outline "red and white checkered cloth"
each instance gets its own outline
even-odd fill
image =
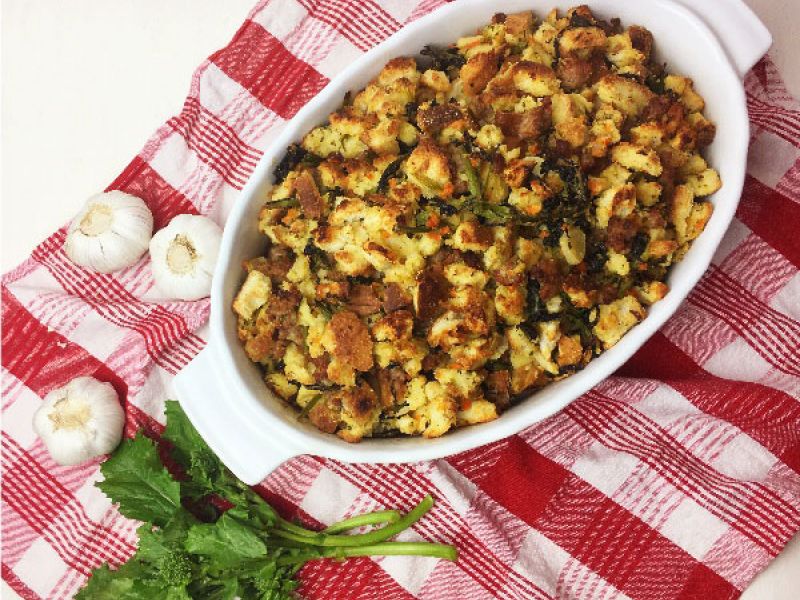
[[[301,595],[310,598],[404,599],[561,598],[735,598],[800,529],[800,118],[800,106],[788,95],[772,63],[765,59],[746,79],[753,130],[749,173],[740,210],[709,271],[676,316],[620,372],[552,418],[502,442],[444,460],[407,466],[348,465],[313,457],[294,458],[262,484],[269,500],[290,517],[320,524],[379,507],[409,507],[429,490],[440,500],[434,510],[405,536],[455,543],[462,554],[458,563],[399,557],[311,563],[301,573]],[[37,247],[30,259],[2,279],[3,402],[2,577],[24,598],[69,598],[81,586],[90,570],[105,561],[120,564],[135,550],[135,523],[121,517],[97,488],[98,462],[73,468],[56,466],[32,431],[31,418],[46,393],[79,375],[90,375],[112,382],[126,401],[129,434],[141,427],[157,431],[172,378],[205,344],[199,331],[208,316],[208,302],[163,302],[156,295],[146,258],[119,274],[98,276],[70,264],[63,251],[64,228]],[[202,212],[222,222],[263,152],[297,110],[358,55],[445,0],[272,0],[259,3],[231,42],[197,69],[182,113],[165,124],[111,186],[145,198],[160,228],[176,214]]]

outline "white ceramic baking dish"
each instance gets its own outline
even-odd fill
[[[174,379],[178,398],[192,422],[222,460],[241,480],[255,485],[286,459],[301,454],[313,454],[350,462],[395,463],[435,459],[471,449],[508,437],[560,410],[618,369],[675,311],[706,270],[736,210],[744,182],[749,131],[742,77],[771,46],[771,34],[741,0],[651,0],[645,1],[595,0],[588,3],[599,17],[620,17],[625,25],[640,24],[653,31],[660,56],[673,72],[690,75],[707,102],[707,115],[718,125],[717,137],[709,152],[709,162],[720,171],[725,186],[711,199],[716,208],[713,217],[682,263],[673,269],[669,281],[671,291],[665,299],[653,306],[648,317],[615,346],[580,372],[531,396],[488,424],[456,430],[439,439],[405,438],[366,440],[354,446],[298,420],[297,413],[268,391],[257,368],[248,360],[237,338],[235,317],[229,306],[242,280],[241,260],[262,254],[266,239],[256,230],[257,215],[272,182],[272,170],[287,148],[338,108],[346,91],[362,89],[393,56],[416,55],[425,44],[447,44],[487,23],[495,12],[511,13],[533,9],[540,17],[554,6],[564,10],[580,3],[576,0],[458,0],[409,25],[350,65],[294,117],[260,162],[227,221],[213,286],[209,345]]]

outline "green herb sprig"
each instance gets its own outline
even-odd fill
[[[312,531],[282,518],[259,494],[233,476],[204,442],[176,402],[166,402],[167,425],[163,436],[169,447],[162,449],[184,474],[176,480],[163,465],[157,444],[142,434],[124,442],[101,468],[104,480],[96,485],[114,502],[118,503],[121,514],[145,522],[138,530],[139,542],[135,555],[115,571],[106,565],[94,570],[86,586],[75,596],[79,600],[189,599],[230,600],[234,598],[266,600],[289,600],[297,584],[294,575],[306,562],[322,558],[344,559],[357,556],[412,555],[457,560],[457,549],[448,545],[422,542],[393,542],[388,540],[413,525],[433,507],[433,497],[427,496],[405,516],[395,510],[384,510],[347,519],[320,531]],[[348,531],[365,526],[374,528],[366,533],[346,535]],[[222,510],[213,498],[224,501],[230,508]]]

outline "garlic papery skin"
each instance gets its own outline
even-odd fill
[[[101,273],[110,273],[133,265],[147,251],[153,228],[153,216],[146,204],[138,197],[119,191],[112,191],[91,196],[69,227],[64,248],[69,259],[74,263]]]
[[[172,219],[168,226],[155,234],[150,243],[150,252],[155,283],[160,292],[169,298],[189,301],[201,299],[210,295],[212,278],[218,255],[222,236],[222,229],[208,217],[194,215],[179,215]]]
[[[125,415],[116,392],[111,384],[102,382],[90,377],[78,377],[63,387],[49,393],[33,417],[33,428],[45,445],[54,461],[65,466],[77,465],[113,451],[121,441],[125,419]]]

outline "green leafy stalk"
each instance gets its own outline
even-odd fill
[[[434,557],[455,562],[458,558],[457,550],[451,545],[420,542],[386,542],[367,546],[340,548],[326,548],[317,554],[300,555],[279,559],[279,564],[289,565],[319,558],[326,558],[343,559],[351,557],[368,556],[375,556],[408,555]]]
[[[472,164],[469,157],[464,153],[456,153],[456,156],[459,168],[464,170],[469,192],[469,200],[478,201],[482,200],[483,195],[481,183],[478,174]]]
[[[295,198],[289,198],[267,202],[266,205],[267,208],[292,208],[299,207],[299,201]]]
[[[364,534],[348,536],[322,533],[311,536],[301,536],[287,531],[275,530],[272,535],[286,539],[306,543],[310,545],[328,547],[336,546],[341,547],[366,546],[385,541],[407,529],[416,522],[433,507],[434,502],[431,496],[427,495],[416,507],[397,521],[386,526]]]
[[[123,443],[102,468],[104,480],[97,485],[117,504],[122,515],[145,521],[138,531],[140,545],[132,558],[115,571],[104,565],[94,571],[88,583],[76,596],[79,600],[135,600],[157,598],[180,600],[199,598],[214,600],[250,599],[289,600],[296,586],[295,573],[308,561],[323,558],[343,559],[359,556],[394,555],[415,555],[457,560],[457,552],[452,546],[421,542],[408,543],[387,541],[419,520],[433,505],[433,497],[427,496],[405,516],[394,510],[384,510],[343,520],[322,531],[313,531],[283,519],[261,496],[230,473],[208,447],[175,402],[168,402],[166,407],[167,425],[163,435],[172,458],[182,471],[181,479],[175,480],[164,467],[155,443],[141,434]],[[215,497],[225,499],[233,507],[222,513],[208,500]],[[342,535],[360,526],[380,526],[361,535]]]
[[[393,523],[399,520],[402,516],[400,512],[395,510],[385,510],[353,517],[334,524],[324,529],[321,533],[331,534],[335,534],[366,526],[388,523]]]

